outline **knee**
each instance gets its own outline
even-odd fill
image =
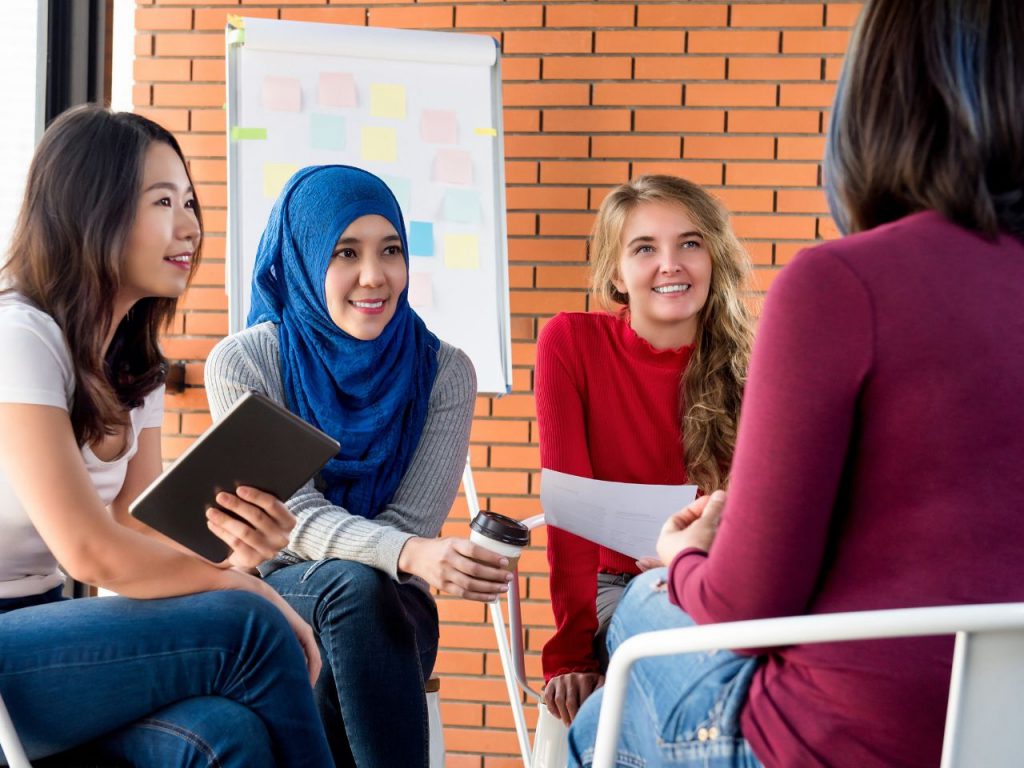
[[[330,560],[312,569],[306,580],[318,580],[321,584],[317,590],[325,599],[325,605],[332,613],[340,609],[347,614],[372,614],[383,609],[391,610],[396,593],[395,588],[387,574],[373,567],[351,561],[339,560]]]

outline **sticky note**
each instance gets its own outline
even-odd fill
[[[443,218],[448,221],[464,223],[478,223],[480,219],[480,208],[479,197],[475,190],[467,189],[450,188],[445,190],[442,209]]]
[[[258,128],[234,126],[231,129],[231,139],[236,141],[245,140],[266,140],[268,131],[264,128]]]
[[[474,129],[475,135],[482,136],[486,136],[497,137],[497,131],[495,128],[485,127],[478,127]]]
[[[406,115],[406,91],[405,86],[398,84],[371,84],[371,116],[384,118],[405,119]]]
[[[479,268],[479,240],[477,235],[467,235],[447,234],[444,239],[444,258],[445,266],[451,269],[472,270]]]
[[[410,256],[434,256],[434,247],[433,224],[429,222],[415,221],[410,221],[409,236]]]
[[[405,178],[386,175],[381,175],[380,177],[393,193],[397,201],[407,220],[408,220],[408,215],[411,210],[411,183],[409,179]]]
[[[318,94],[318,104],[322,107],[357,107],[357,95],[354,77],[350,73],[324,72],[319,75]]]
[[[457,120],[455,112],[451,111],[431,110],[423,110],[421,117],[421,139],[427,143],[452,144],[457,143]]]
[[[262,98],[262,104],[265,109],[272,111],[301,112],[301,86],[298,79],[288,77],[266,76],[263,81]]]
[[[315,149],[336,150],[344,150],[346,145],[346,126],[345,119],[339,116],[313,113],[311,117],[310,128],[310,146]]]
[[[299,169],[298,165],[286,163],[265,163],[263,167],[263,194],[266,199],[276,199],[285,184]]]
[[[470,154],[466,151],[455,149],[439,149],[435,158],[434,167],[434,180],[453,184],[472,185],[472,162]]]
[[[362,159],[367,161],[396,162],[397,158],[397,133],[395,129],[391,128],[371,126],[364,126],[361,133],[362,138],[361,147]]]
[[[409,289],[408,296],[409,304],[414,308],[425,309],[433,306],[432,280],[430,273],[424,273],[414,272],[409,274]]]

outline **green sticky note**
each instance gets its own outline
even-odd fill
[[[408,220],[411,210],[411,183],[409,179],[382,174],[380,177],[386,184],[395,196],[403,213]]]
[[[231,138],[236,141],[243,140],[267,140],[267,130],[264,128],[256,128],[235,126],[231,128]]]
[[[310,128],[310,143],[313,149],[336,150],[344,150],[346,145],[346,132],[345,119],[339,116],[313,113],[311,117]]]
[[[263,194],[266,199],[276,199],[287,181],[300,169],[298,165],[287,163],[265,163],[263,167]]]
[[[362,159],[366,161],[391,162],[397,162],[397,131],[392,128],[388,128],[372,126],[363,126],[361,133],[361,145]]]
[[[406,119],[406,91],[405,86],[398,84],[371,84],[371,116],[376,117],[398,119]]]
[[[450,269],[469,270],[479,269],[479,240],[477,235],[467,235],[447,234],[444,238],[444,256],[445,266]]]
[[[449,188],[445,190],[443,201],[443,217],[448,221],[467,223],[478,223],[480,219],[480,208],[479,197],[476,191],[472,189]]]

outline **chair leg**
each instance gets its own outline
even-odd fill
[[[568,730],[561,720],[550,714],[545,705],[541,701],[538,705],[538,716],[534,739],[530,768],[565,768],[568,761]]]
[[[0,698],[0,746],[9,768],[31,768],[30,764],[15,731],[14,727],[2,698]]]
[[[446,756],[444,741],[443,725],[441,720],[440,703],[440,678],[432,677],[426,682],[425,687],[429,728],[429,768],[444,768]]]

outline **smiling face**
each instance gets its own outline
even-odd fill
[[[171,146],[161,141],[154,141],[146,151],[142,182],[133,224],[129,235],[124,258],[119,300],[129,306],[140,299],[150,297],[176,298],[184,292],[190,275],[192,258],[199,244],[201,233],[195,210],[195,195],[181,159]]]
[[[378,337],[394,315],[398,300],[407,283],[407,269],[402,248],[402,241],[392,224],[382,215],[366,215],[355,220],[343,231],[335,247],[325,280],[325,297],[329,314],[336,325],[354,338],[367,341]]]
[[[636,206],[626,218],[620,240],[620,257],[612,283],[619,292],[628,296],[632,329],[658,349],[674,348],[693,343],[698,331],[699,315],[707,300],[711,284],[712,262],[703,237],[684,206],[665,202],[643,202]]]

